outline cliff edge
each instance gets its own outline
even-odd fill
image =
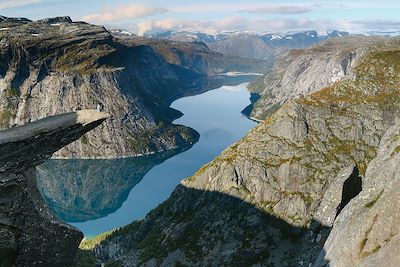
[[[0,266],[69,266],[79,244],[83,236],[81,232],[57,219],[48,209],[36,187],[36,174],[35,167],[51,157],[56,151],[78,139],[84,134],[98,126],[110,116],[106,113],[89,110],[80,111],[52,116],[18,127],[0,131],[0,253],[1,261]]]

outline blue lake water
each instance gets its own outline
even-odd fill
[[[172,151],[146,157],[108,160],[50,160],[38,169],[38,187],[48,204],[59,217],[80,229],[87,238],[115,228],[126,225],[137,219],[144,218],[146,214],[169,197],[172,192],[182,179],[192,175],[203,165],[213,159],[227,147],[244,136],[256,123],[241,115],[241,110],[250,103],[246,83],[235,86],[226,86],[198,95],[177,99],[171,106],[185,114],[173,123],[191,127],[200,133],[200,140],[192,147],[185,151]]]

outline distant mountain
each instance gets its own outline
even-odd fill
[[[147,37],[158,39],[165,39],[183,42],[198,42],[209,43],[213,42],[217,40],[216,37],[218,36],[211,35],[204,33],[200,32],[196,32],[180,31],[182,32],[167,31],[149,35]]]
[[[264,59],[273,56],[282,52],[282,49],[297,49],[310,47],[331,38],[347,36],[351,34],[345,31],[334,30],[326,32],[326,34],[320,34],[315,31],[307,31],[288,33],[283,34],[279,33],[266,33],[260,34],[249,32],[225,32],[212,35],[200,32],[186,32],[188,31],[176,32],[171,31],[153,34],[148,36],[149,37],[159,39],[165,39],[183,42],[202,42],[208,45],[210,49],[224,54],[228,56],[239,56],[246,58],[251,58]]]
[[[129,31],[121,29],[109,29],[109,31],[112,35],[121,37],[126,36],[135,36],[137,35]]]

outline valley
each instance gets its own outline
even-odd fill
[[[399,114],[398,68],[399,40],[364,37],[349,37],[342,41],[337,40],[327,41],[318,46],[292,53],[290,63],[297,65],[280,69],[274,76],[278,82],[287,77],[297,85],[285,88],[286,98],[256,127],[238,142],[229,147],[213,160],[199,169],[194,175],[182,181],[167,200],[152,211],[144,218],[105,236],[89,247],[92,254],[102,261],[116,258],[121,265],[170,264],[181,264],[190,266],[259,264],[263,266],[301,266],[306,265],[324,266],[335,261],[340,266],[353,266],[361,263],[372,264],[378,257],[381,262],[398,239],[380,237],[379,224],[390,213],[390,203],[381,202],[381,209],[373,208],[376,201],[384,201],[392,196],[381,197],[379,190],[386,182],[380,178],[380,171],[390,176],[389,184],[398,176],[395,164],[398,155],[394,150],[396,139]],[[355,229],[362,218],[366,220],[362,224],[363,234],[356,231],[344,238],[341,229]],[[325,64],[331,56],[333,69],[316,67],[321,57]],[[266,92],[258,101],[274,101],[278,98]],[[311,93],[298,93],[303,87],[296,80],[296,76]],[[351,250],[345,258],[341,257],[343,245]],[[269,106],[255,103],[253,111]],[[306,77],[320,77],[322,84],[317,85],[315,79]],[[382,160],[382,153],[388,149],[392,151]],[[338,79],[333,79],[339,70],[344,73]],[[396,226],[391,230],[395,237],[399,233]],[[386,171],[380,164],[394,168]],[[372,241],[362,236],[375,236]],[[354,52],[353,45],[360,50]],[[303,68],[304,60],[309,63]],[[384,230],[385,236],[391,231]],[[266,87],[267,92],[274,87]],[[384,245],[388,250],[380,250]]]
[[[381,30],[387,21],[342,20],[333,22],[332,14],[352,7],[345,5],[260,5],[213,3],[203,5],[158,7],[135,4],[112,8],[98,2],[105,9],[83,14],[36,19],[0,15],[0,267],[39,266],[83,267],[262,266],[300,267],[397,266],[400,235],[397,192],[400,186],[400,45],[396,20],[390,21],[388,30]],[[42,0],[0,3],[0,11],[27,5],[46,8]],[[67,3],[51,1],[52,8]],[[81,3],[82,10],[88,11],[86,4]],[[203,19],[195,18],[202,13]]]
[[[38,187],[49,205],[60,218],[79,228],[89,238],[104,232],[112,230],[128,224],[135,220],[142,218],[150,211],[169,197],[171,193],[181,180],[191,175],[203,165],[214,158],[228,146],[241,138],[256,124],[242,116],[240,112],[248,103],[249,96],[246,89],[247,83],[235,86],[225,86],[199,95],[182,98],[173,102],[171,107],[183,113],[182,117],[173,122],[195,129],[200,135],[199,141],[191,147],[186,148],[180,151],[169,151],[155,154],[150,156],[121,159],[99,160],[50,160],[38,168]]]

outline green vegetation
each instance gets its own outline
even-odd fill
[[[131,149],[136,153],[146,154],[149,151],[157,151],[162,149],[161,145],[159,140],[162,139],[166,140],[177,145],[187,145],[196,142],[198,138],[198,134],[190,128],[183,126],[170,124],[160,123],[152,128],[151,128],[146,131],[131,137],[130,144]]]
[[[10,119],[15,115],[9,110],[8,109],[0,111],[0,127],[4,129],[9,127]]]
[[[111,231],[105,232],[95,237],[90,239],[83,239],[79,247],[83,250],[90,250],[94,248],[95,246],[99,244],[103,241],[115,231],[113,230]]]
[[[58,71],[63,72],[76,72],[82,75],[95,73],[99,68],[107,69],[111,66],[104,65],[98,62],[103,58],[115,51],[115,48],[108,46],[110,45],[104,44],[94,45],[89,42],[88,43],[84,43],[70,47],[65,50],[63,55],[57,57],[57,61],[55,67]]]
[[[251,191],[244,185],[240,185],[238,189],[239,191],[243,192],[248,195],[249,194],[251,194]]]
[[[7,98],[10,97],[20,97],[21,94],[19,89],[14,88],[10,88],[5,90],[5,95]]]
[[[92,267],[96,266],[96,259],[90,251],[89,251],[78,249],[78,250],[75,256],[73,263],[71,267]]]
[[[108,260],[105,264],[104,267],[123,267],[121,264],[116,261],[112,259]]]
[[[81,144],[86,145],[88,144],[88,139],[86,135],[87,134],[85,134],[81,136],[80,140]]]
[[[368,241],[368,236],[372,229],[374,224],[375,224],[377,218],[377,214],[376,214],[373,220],[371,225],[370,226],[364,234],[364,237],[360,244],[359,249],[360,247],[359,254],[362,256],[360,257],[365,257],[371,254],[371,252],[365,252],[364,250],[366,245]]]
[[[394,155],[400,153],[400,146],[397,146],[394,150],[392,154],[393,157]]]
[[[371,201],[365,204],[364,206],[367,208],[369,208],[373,207],[378,200],[382,195],[384,191],[384,189],[382,189],[380,193]]]
[[[130,144],[131,149],[137,153],[141,153],[145,154],[147,151],[152,150],[157,150],[155,142],[155,140],[152,140],[157,136],[153,136],[156,134],[156,130],[154,128],[143,133],[136,135],[131,139]]]

